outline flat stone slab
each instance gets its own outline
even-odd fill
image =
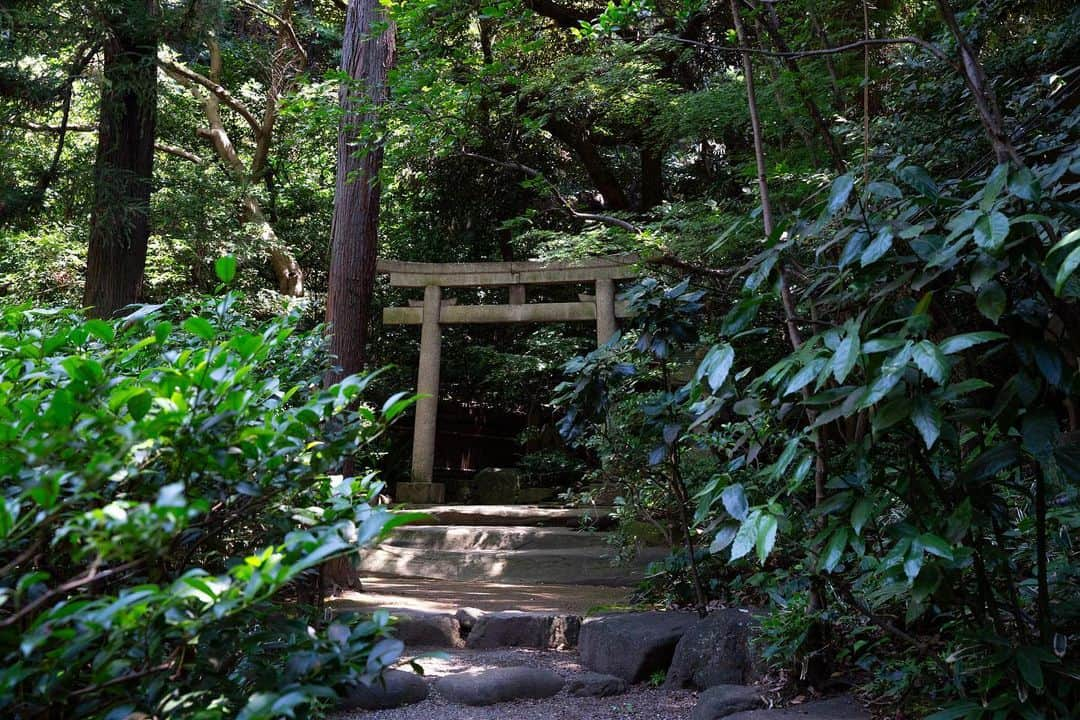
[[[849,696],[840,696],[834,698],[781,708],[744,711],[727,716],[727,720],[870,720],[871,716],[855,699]]]
[[[610,525],[610,508],[569,508],[538,505],[419,505],[409,509],[426,513],[433,518],[425,524],[452,525],[540,526],[578,528],[586,517],[597,523]]]
[[[762,694],[760,690],[752,686],[723,684],[711,687],[701,694],[691,716],[691,720],[718,720],[743,711],[756,709],[763,705]]]
[[[462,673],[443,677],[435,682],[435,689],[449,702],[474,706],[488,705],[522,699],[541,699],[558,694],[565,684],[564,678],[549,670],[529,667],[508,667],[491,669],[478,673]]]
[[[741,685],[748,684],[754,681],[756,661],[750,645],[750,636],[758,624],[755,615],[748,610],[737,608],[728,608],[714,611],[688,629],[678,642],[664,685],[669,688],[693,688],[703,690],[716,685],[728,684]]]
[[[579,640],[579,650],[582,664],[593,671],[613,675],[632,683],[648,679],[655,671],[667,672],[678,643],[685,632],[699,620],[696,614],[679,612],[646,612],[611,615],[587,620],[582,627]]]
[[[574,676],[567,683],[567,689],[570,695],[581,697],[606,697],[624,694],[629,690],[629,684],[621,678],[605,674],[589,672]]]
[[[404,608],[389,608],[391,615],[397,618],[396,637],[410,647],[456,648],[465,647],[459,620],[452,613],[433,613]]]
[[[370,685],[357,684],[349,686],[339,707],[344,710],[360,709],[365,710],[374,710],[395,708],[419,702],[427,698],[429,691],[428,684],[420,677],[412,673],[392,669],[386,671]]]
[[[513,611],[483,614],[472,628],[467,638],[466,647],[473,649],[489,649],[511,647],[524,647],[541,649],[576,648],[582,621],[579,615],[558,615]]]

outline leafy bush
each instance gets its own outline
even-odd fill
[[[940,712],[935,719],[995,717],[1075,717],[1080,708],[1076,642],[1080,602],[1075,544],[1080,460],[1076,413],[1080,230],[1070,229],[1068,176],[1080,156],[1075,151],[1026,167],[999,165],[985,179],[936,182],[926,171],[899,158],[864,187],[848,174],[835,180],[818,216],[796,221],[746,265],[743,292],[719,328],[724,341],[710,346],[690,379],[675,390],[665,369],[663,390],[646,403],[641,424],[655,440],[648,462],[661,468],[696,448],[716,455],[712,478],[694,489],[691,531],[696,543],[744,568],[753,557],[777,579],[760,587],[780,608],[766,635],[775,661],[790,663],[804,679],[827,678],[835,661],[884,668],[936,668],[937,680],[919,689]],[[603,416],[643,392],[625,379],[639,372],[623,364],[630,347],[614,345],[567,365],[572,378],[563,388],[566,435],[594,438],[603,433]],[[697,329],[675,300],[688,292],[684,284],[657,295],[645,284],[627,294],[639,312],[637,349],[661,358],[679,342],[691,342]],[[756,313],[791,281],[796,266],[803,304],[792,326],[814,317],[813,335],[792,338],[792,350],[760,365]],[[860,638],[868,627],[891,644],[864,656],[826,649],[829,637]],[[794,568],[804,581],[786,583]],[[825,633],[817,623],[844,629]],[[673,503],[690,505],[676,492]]]
[[[339,619],[324,627],[312,606],[294,600],[321,597],[316,568],[328,559],[348,556],[409,519],[372,504],[381,486],[373,477],[334,476],[344,457],[374,451],[373,441],[410,402],[398,395],[379,412],[358,402],[372,375],[349,377],[331,388],[319,388],[319,335],[294,333],[294,315],[251,328],[231,309],[239,297],[230,293],[192,308],[143,306],[118,321],[86,320],[74,311],[5,307],[0,316],[0,604],[0,712],[9,717],[53,716],[122,718],[137,710],[157,716],[267,718],[310,714],[347,681],[370,681],[398,657],[403,645],[391,637],[388,617]],[[231,280],[235,266],[227,257],[217,264],[220,277]]]

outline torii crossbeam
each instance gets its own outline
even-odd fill
[[[396,501],[412,503],[443,503],[445,493],[444,486],[433,481],[441,354],[441,325],[449,324],[595,321],[598,345],[605,344],[615,332],[617,318],[627,316],[626,308],[615,300],[615,281],[637,277],[635,254],[592,258],[575,262],[425,263],[379,260],[377,272],[390,275],[391,287],[424,288],[423,305],[383,309],[384,324],[422,325],[417,387],[420,398],[417,404],[412,453],[411,482],[397,484]],[[578,302],[530,303],[526,302],[526,286],[571,284],[594,283],[595,296],[580,296]],[[505,287],[509,289],[508,303],[500,305],[460,305],[442,299],[442,289],[448,287]]]

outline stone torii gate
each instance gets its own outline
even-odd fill
[[[616,331],[616,319],[627,316],[625,305],[615,302],[615,280],[636,278],[635,255],[617,255],[570,262],[426,263],[380,260],[377,269],[379,274],[389,274],[391,287],[424,288],[424,302],[411,302],[409,307],[384,308],[383,322],[389,325],[422,325],[417,387],[420,397],[416,409],[412,454],[411,482],[398,483],[396,501],[413,503],[443,503],[445,486],[433,480],[441,354],[441,326],[447,324],[595,321],[598,346],[604,344]],[[532,303],[526,302],[526,286],[571,284],[594,283],[595,296],[579,296],[578,302]],[[509,291],[508,303],[499,305],[459,305],[442,297],[443,287],[506,287]]]

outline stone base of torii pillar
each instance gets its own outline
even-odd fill
[[[623,255],[589,259],[574,263],[507,262],[448,264],[379,261],[378,272],[391,275],[391,287],[424,287],[424,306],[388,308],[384,310],[384,324],[418,324],[422,327],[417,387],[419,398],[416,409],[412,455],[411,481],[398,483],[395,495],[396,502],[415,504],[442,504],[445,500],[444,484],[433,482],[441,355],[441,328],[443,324],[595,321],[598,346],[606,343],[617,331],[617,318],[627,316],[626,308],[615,300],[615,280],[636,278],[636,256]],[[525,292],[526,285],[553,285],[585,282],[595,285],[595,297],[567,303],[526,303]],[[509,287],[509,304],[464,306],[442,302],[443,287]]]

